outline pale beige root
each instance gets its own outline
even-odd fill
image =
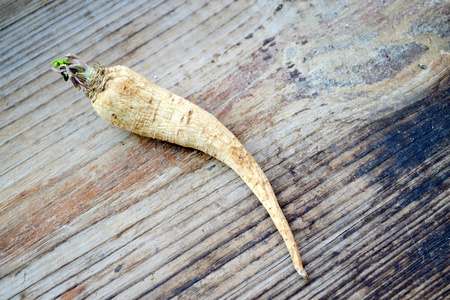
[[[287,246],[296,270],[303,278],[307,278],[293,234],[281,209],[271,186],[264,173],[250,154],[232,133],[212,115],[196,105],[177,95],[150,82],[140,75],[123,65],[109,68],[101,69],[101,73],[91,90],[86,93],[91,100],[94,108],[102,118],[121,128],[143,136],[149,137],[200,150],[220,160],[229,166],[244,180],[266,209]]]

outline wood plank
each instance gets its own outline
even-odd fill
[[[0,223],[0,290],[4,299],[168,298],[183,299],[331,299],[446,299],[449,295],[450,134],[449,5],[447,1],[310,1],[150,1],[130,1],[32,1],[0,2]],[[269,178],[298,243],[310,280],[299,279],[286,249],[268,214],[238,176],[222,163],[198,151],[133,135],[110,125],[98,117],[85,97],[50,70],[52,60],[74,52],[88,61],[110,65],[123,64],[211,112],[232,131],[251,152]]]

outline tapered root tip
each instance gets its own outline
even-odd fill
[[[297,267],[297,272],[298,272],[300,276],[306,280],[310,279],[309,278],[309,277],[303,267],[299,267],[298,269]]]

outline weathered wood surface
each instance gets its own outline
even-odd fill
[[[450,295],[449,234],[450,166],[449,1],[248,1],[164,1],[2,1],[0,9],[0,164],[0,298],[129,299],[140,297],[151,299],[284,298],[307,299],[444,299]],[[126,65],[155,82],[196,103],[218,117],[250,151],[269,177],[297,241],[311,280],[303,281],[295,272],[286,249],[263,207],[234,172],[218,161],[199,152],[133,135],[114,127],[97,116],[86,97],[49,70],[51,61],[72,51],[90,62]]]

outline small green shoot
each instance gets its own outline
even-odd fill
[[[51,62],[53,65],[52,70],[61,74],[64,80],[68,82],[69,78],[76,88],[79,89],[82,87],[87,90],[90,90],[91,88],[89,84],[94,75],[95,72],[93,68],[85,63],[77,56],[72,54],[66,55],[67,59],[57,59]]]
[[[58,60],[54,60],[52,63],[56,69],[57,68],[58,68],[62,65],[70,65],[70,64],[67,60],[63,59],[56,59]]]

